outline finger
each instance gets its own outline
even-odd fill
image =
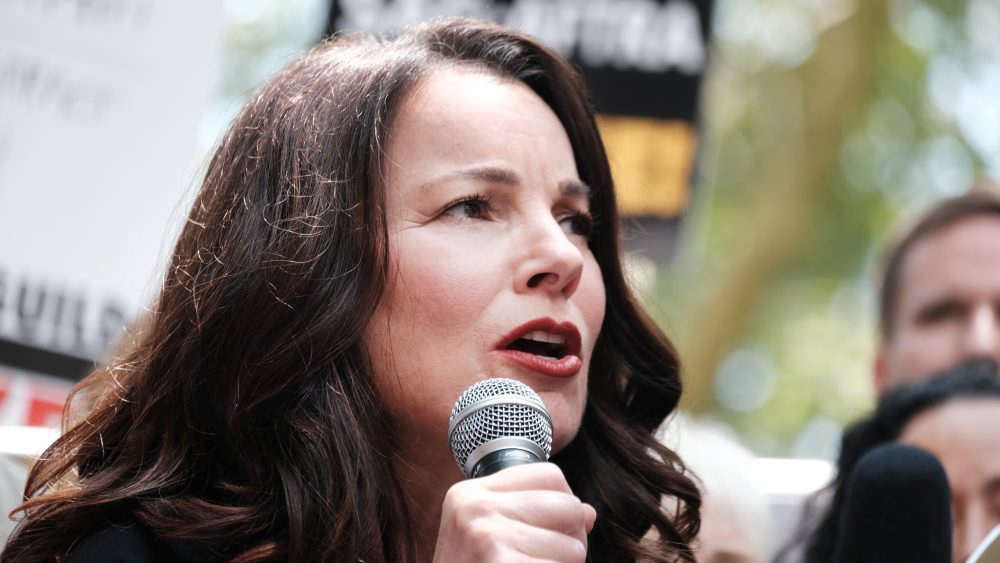
[[[586,545],[589,528],[593,525],[594,509],[573,495],[550,491],[530,491],[525,492],[497,493],[494,499],[496,509],[506,518],[524,523],[538,528],[550,530],[576,538]]]
[[[513,560],[518,558],[495,558],[506,549],[525,550],[550,561],[577,561],[576,557],[582,550],[585,558],[588,529],[593,526],[594,509],[571,494],[548,490],[497,492],[479,485],[477,479],[460,482],[452,486],[445,499],[435,555],[441,561],[453,560],[457,553],[465,557],[475,554],[472,560],[483,561]],[[547,546],[552,548],[557,557],[542,557]],[[551,538],[557,536],[563,539],[556,543]],[[532,546],[539,548],[533,552]]]
[[[593,506],[587,503],[582,503],[582,506],[585,512],[585,532],[589,535],[592,530],[596,522],[597,515],[596,510]]]
[[[500,492],[506,491],[549,490],[572,494],[571,490],[561,469],[553,463],[544,462],[511,467],[489,476],[476,479],[489,489]]]
[[[587,546],[586,535],[582,538],[568,535],[552,530],[534,527],[521,522],[508,522],[509,544],[519,556],[547,561],[555,561],[569,563],[581,563],[586,560],[587,552]],[[522,560],[512,557],[502,560]]]

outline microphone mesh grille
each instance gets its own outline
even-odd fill
[[[529,386],[515,380],[503,378],[493,378],[478,382],[468,388],[458,399],[451,413],[449,438],[451,449],[460,468],[464,471],[467,459],[478,447],[495,439],[513,437],[528,439],[544,450],[546,460],[551,453],[552,435],[551,421],[540,398]],[[465,416],[458,423],[454,424],[460,414]]]

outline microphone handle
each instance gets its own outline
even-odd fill
[[[490,475],[508,467],[540,462],[541,460],[538,456],[533,453],[526,450],[515,448],[503,448],[488,454],[478,461],[473,468],[469,477],[474,478]]]

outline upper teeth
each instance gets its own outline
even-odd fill
[[[552,344],[565,344],[565,339],[563,336],[549,333],[542,331],[533,331],[526,334],[522,337],[523,339]]]

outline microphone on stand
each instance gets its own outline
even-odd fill
[[[511,466],[547,461],[550,454],[553,434],[551,418],[538,395],[528,386],[515,380],[503,378],[492,378],[477,382],[464,391],[455,403],[451,414],[448,433],[450,446],[460,469],[470,478],[489,475]]]

